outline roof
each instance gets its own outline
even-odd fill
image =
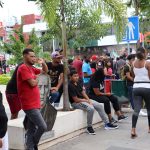
[[[98,46],[109,46],[110,44],[110,46],[114,45],[118,45],[115,35],[111,35],[109,36],[105,36],[99,40],[98,41]],[[126,44],[129,42],[120,42],[119,45]],[[130,41],[131,44],[133,44],[137,43],[137,41]]]

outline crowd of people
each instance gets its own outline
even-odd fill
[[[68,59],[68,80],[69,78],[68,87],[69,99],[71,106],[75,109],[79,109],[83,110],[87,112],[87,132],[92,135],[96,134],[92,126],[93,115],[95,110],[97,111],[103,122],[106,130],[119,128],[118,123],[119,122],[128,118],[121,110],[121,105],[120,105],[117,97],[110,90],[109,92],[105,90],[105,80],[125,80],[128,91],[128,96],[130,103],[131,108],[134,110],[132,118],[132,123],[131,138],[137,137],[136,128],[137,119],[141,109],[143,106],[143,99],[147,110],[149,132],[150,134],[150,104],[148,96],[150,92],[150,62],[146,60],[147,54],[146,50],[143,48],[138,48],[136,56],[135,54],[131,54],[127,56],[123,55],[115,60],[108,54],[104,56],[92,55],[94,56],[86,56],[82,57],[78,55],[73,59]],[[46,62],[40,58],[37,59],[33,50],[28,48],[23,51],[23,62],[17,66],[11,79],[7,85],[6,90],[6,95],[8,103],[10,107],[11,113],[11,119],[16,119],[21,108],[24,112],[28,121],[25,139],[26,143],[26,150],[37,150],[39,141],[43,133],[47,130],[47,126],[41,114],[40,110],[41,106],[40,95],[40,91],[38,87],[38,74],[45,74],[50,77],[51,85],[49,93],[50,97],[49,102],[55,106],[53,107],[58,107],[60,102],[63,91],[63,75],[64,77],[63,68],[63,50],[57,50],[51,54],[52,62]],[[42,69],[34,67],[35,62],[41,65]],[[114,116],[111,111],[111,103],[117,118],[117,120]]]

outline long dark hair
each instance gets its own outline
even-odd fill
[[[146,49],[142,47],[141,47],[137,49],[137,51],[136,55],[139,60],[141,60],[145,59],[145,55],[144,54],[146,53]]]
[[[105,64],[104,64],[107,69],[112,68],[112,61],[109,59],[105,61]],[[109,66],[108,67],[108,63],[109,61],[111,65]]]

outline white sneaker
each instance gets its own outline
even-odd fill
[[[147,113],[142,110],[141,110],[139,114],[140,116],[147,117]]]

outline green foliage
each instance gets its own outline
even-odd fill
[[[84,40],[90,39],[90,40],[99,38],[105,35],[108,26],[106,25],[102,25],[100,18],[100,16],[103,12],[108,16],[112,18],[116,33],[118,42],[120,40],[121,40],[123,35],[126,23],[125,14],[126,16],[126,8],[124,4],[123,4],[121,0],[89,0],[87,4],[87,0],[78,0],[74,1],[70,0],[64,0],[64,5],[65,9],[64,10],[66,22],[67,39],[73,39],[78,43],[83,43],[81,44],[88,42]],[[47,21],[50,28],[51,33],[61,40],[61,9],[60,0],[44,0],[44,2],[43,3],[39,1],[38,2],[42,10],[44,18]]]
[[[44,60],[48,62],[49,61],[51,61],[50,54],[49,52],[44,52],[40,54],[40,57],[44,59]]]
[[[3,74],[4,75],[0,75],[0,85],[6,85],[10,79],[10,76]]]
[[[35,30],[33,29],[29,36],[28,46],[29,45],[33,46],[32,47],[32,48],[36,54],[37,55],[39,56],[39,54],[42,48],[39,44],[41,43],[39,43],[40,39],[36,36]]]
[[[133,7],[134,9],[134,15],[141,16],[139,15],[150,16],[150,9],[149,11],[150,1],[148,0],[128,0],[127,3],[128,8],[129,7]]]
[[[150,10],[149,8],[150,4],[150,0],[128,0],[127,5],[129,7],[133,7],[134,9],[133,15],[138,15],[140,20],[140,32],[144,34],[145,33],[150,31],[150,25],[149,27],[150,21]],[[145,40],[145,42],[145,47],[147,44]]]
[[[25,48],[29,46],[34,50],[37,55],[39,55],[40,50],[41,52],[41,47],[39,45],[39,40],[35,33],[35,32],[33,29],[29,36],[29,41],[27,41],[25,40],[22,27],[17,30],[14,30],[12,34],[9,35],[10,42],[5,43],[5,42],[1,45],[1,49],[7,53],[11,54],[15,57],[14,58],[10,60],[16,62],[14,63],[18,63],[22,62],[22,52],[24,49]]]
[[[7,62],[8,65],[12,64],[16,64],[16,62],[15,58],[10,58]]]
[[[4,4],[1,0],[0,3],[0,7],[4,8],[3,7],[3,3]]]

